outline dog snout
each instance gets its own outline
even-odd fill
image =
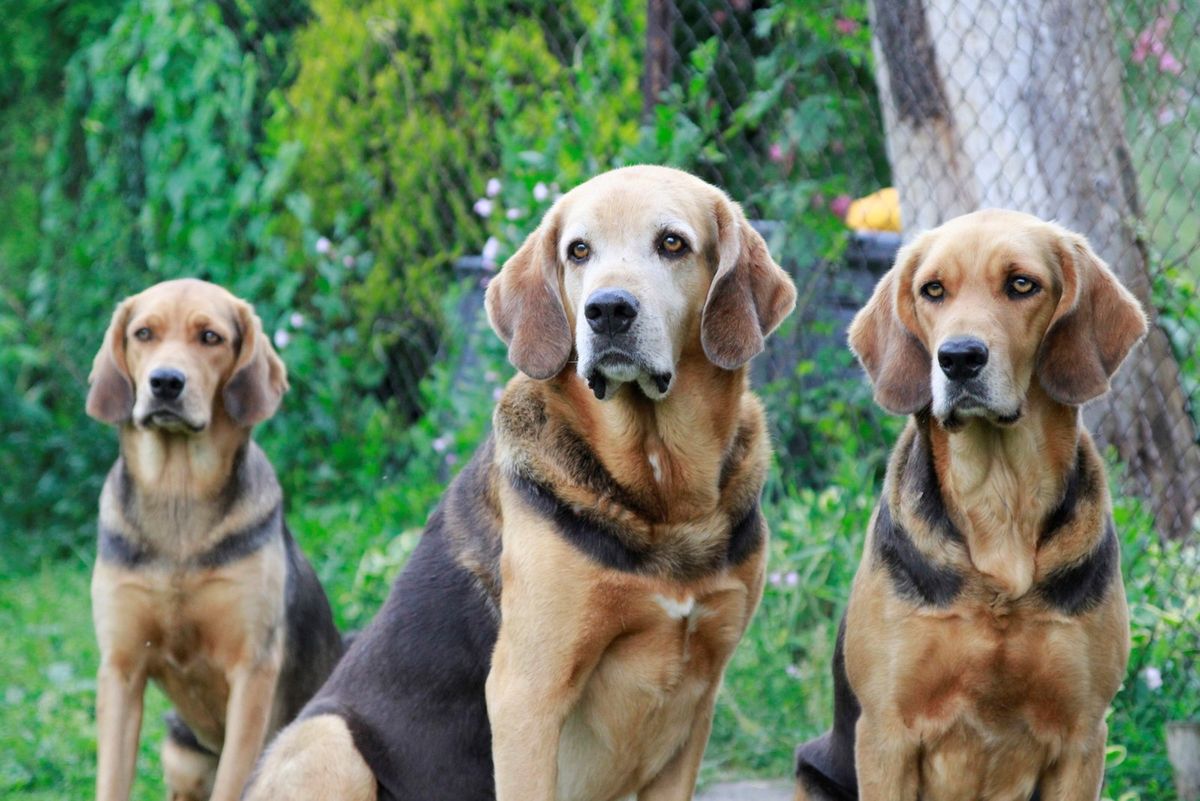
[[[149,382],[152,394],[157,400],[170,401],[177,399],[184,389],[186,382],[186,375],[178,369],[170,368],[158,368],[150,373]]]
[[[585,306],[585,316],[592,331],[598,334],[613,335],[627,332],[638,315],[639,309],[639,302],[632,294],[624,290],[609,288],[601,288],[592,293]]]
[[[937,356],[939,365],[948,379],[955,381],[966,380],[977,377],[989,360],[989,352],[987,345],[976,337],[957,337],[944,342],[938,349]]]

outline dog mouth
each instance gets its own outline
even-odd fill
[[[1015,425],[1021,419],[1023,411],[1019,403],[1015,409],[1002,409],[985,394],[970,387],[959,387],[946,404],[947,411],[942,417],[943,427],[951,431],[963,428],[970,418],[980,418],[1000,427]]]
[[[142,416],[138,426],[143,428],[160,430],[178,433],[198,433],[207,426],[202,423],[196,423],[188,419],[178,412],[172,409],[160,407],[152,410]]]
[[[652,367],[643,360],[621,350],[608,350],[598,355],[588,367],[584,376],[595,397],[600,401],[611,397],[622,383],[634,383],[650,400],[660,400],[670,391],[674,373]]]

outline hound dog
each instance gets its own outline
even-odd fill
[[[1142,308],[1080,236],[1022,213],[992,210],[962,216],[921,236],[905,248],[850,327],[850,343],[874,384],[875,398],[886,410],[913,415],[894,450],[833,656],[835,705],[833,730],[797,750],[798,799],[887,801],[1026,801],[1037,793],[1043,801],[1093,801],[1100,795],[1105,755],[1105,711],[1123,679],[1129,651],[1128,616],[1103,462],[1080,420],[1080,405],[1107,392],[1109,379],[1147,328]]]
[[[343,650],[326,596],[283,522],[281,490],[267,458],[251,438],[251,427],[273,415],[287,386],[286,372],[250,306],[218,286],[193,279],[163,282],[123,301],[116,309],[92,371],[86,409],[92,417],[119,426],[120,456],[107,476],[100,502],[99,545],[92,583],[93,617],[99,645],[97,798],[104,801],[128,800],[135,769],[146,680],[155,680],[174,706],[161,756],[171,799],[236,800],[267,737],[294,717],[325,679]]]
[[[493,434],[451,485],[384,607],[302,715],[267,750],[248,799],[526,800],[691,799],[723,671],[761,596],[767,530],[758,505],[770,451],[761,406],[749,390],[745,365],[794,305],[795,289],[735,204],[715,188],[682,172],[654,166],[614,170],[585,183],[559,200],[487,289],[487,313],[519,371],[495,409]]]

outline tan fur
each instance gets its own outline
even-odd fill
[[[222,755],[218,764],[169,742],[164,745],[164,768],[173,793],[179,798],[200,797],[228,801],[235,800],[268,734],[283,723],[275,692],[285,652],[283,624],[286,558],[279,538],[247,556],[211,569],[197,569],[188,562],[254,522],[280,502],[280,490],[262,452],[250,441],[250,426],[273,413],[286,386],[286,373],[249,305],[217,287],[197,280],[162,283],[120,303],[96,360],[88,404],[89,413],[120,425],[121,459],[110,474],[100,501],[100,525],[157,557],[148,568],[99,558],[92,579],[93,618],[101,653],[98,687],[99,764],[96,796],[103,801],[127,800],[134,772],[145,682],[156,680],[203,746]],[[150,372],[163,365],[182,369],[188,377],[177,420],[150,421]],[[239,457],[247,485],[239,487],[238,501],[223,500]],[[202,331],[214,331],[222,340],[216,345],[201,342]],[[144,328],[153,332],[148,342],[135,335]]]
[[[169,737],[164,740],[161,752],[161,757],[165,781],[168,788],[168,801],[207,801],[212,793],[213,782],[217,768],[217,757],[183,747]]]
[[[964,216],[918,238],[902,253],[850,330],[851,343],[871,376],[881,405],[909,413],[932,402],[935,413],[916,415],[892,453],[885,501],[925,559],[964,577],[963,589],[948,607],[917,603],[899,594],[876,548],[874,523],[853,585],[845,632],[846,677],[862,706],[855,737],[859,797],[865,801],[1024,801],[1038,788],[1044,801],[1097,799],[1104,762],[1105,712],[1122,679],[1128,653],[1128,616],[1119,571],[1097,607],[1073,616],[1058,610],[1032,591],[1096,550],[1111,511],[1101,462],[1073,404],[1105,391],[1109,377],[1146,328],[1139,306],[1078,236],[1023,214],[992,211]],[[949,337],[975,335],[988,345],[992,400],[1001,408],[1014,402],[1020,419],[998,421],[993,410],[942,420],[936,391],[930,395],[931,354]],[[923,502],[905,477],[906,462],[921,436],[926,436],[946,513],[963,538],[960,542],[926,525],[916,510]],[[1097,485],[1056,536],[1043,543],[1043,526],[1065,493],[1077,455]],[[1029,276],[1043,288],[1039,296],[1012,300],[1002,290],[1013,273]],[[947,292],[942,303],[929,303],[919,289],[938,280]]]
[[[355,747],[351,734],[342,718],[331,715],[319,715],[299,721],[283,731],[271,744],[264,755],[264,764],[270,767],[271,775],[268,781],[258,780],[249,789],[246,801],[308,801],[312,799],[336,799],[340,801],[376,801],[377,785],[374,775]],[[320,753],[312,754],[315,747]]]

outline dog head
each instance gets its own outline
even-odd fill
[[[890,412],[909,414],[930,406],[933,416],[950,427],[973,416],[1004,426],[1020,419],[1034,376],[1051,399],[1076,406],[1107,392],[1110,378],[1147,328],[1142,307],[1080,236],[1026,214],[991,209],[965,215],[921,235],[899,253],[894,267],[882,278],[868,304],[858,313],[850,328],[849,343],[873,381],[876,400]]]
[[[688,174],[668,168],[643,166],[615,170],[586,182],[560,199],[487,289],[487,311],[493,327],[509,347],[510,361],[532,378],[545,379],[558,375],[575,354],[577,372],[601,399],[612,398],[621,384],[635,383],[649,399],[659,400],[670,392],[680,359],[694,347],[720,369],[737,370],[763,349],[764,339],[794,307],[795,291],[789,276],[772,260],[761,236],[750,227],[739,207],[718,189]]]
[[[238,427],[249,428],[273,415],[287,387],[286,367],[272,348],[252,307],[218,286],[198,280],[185,279],[160,283],[119,303],[104,340],[94,360],[86,409],[93,418],[113,424],[132,424],[140,428],[192,434],[206,430],[216,415],[223,414]]]

